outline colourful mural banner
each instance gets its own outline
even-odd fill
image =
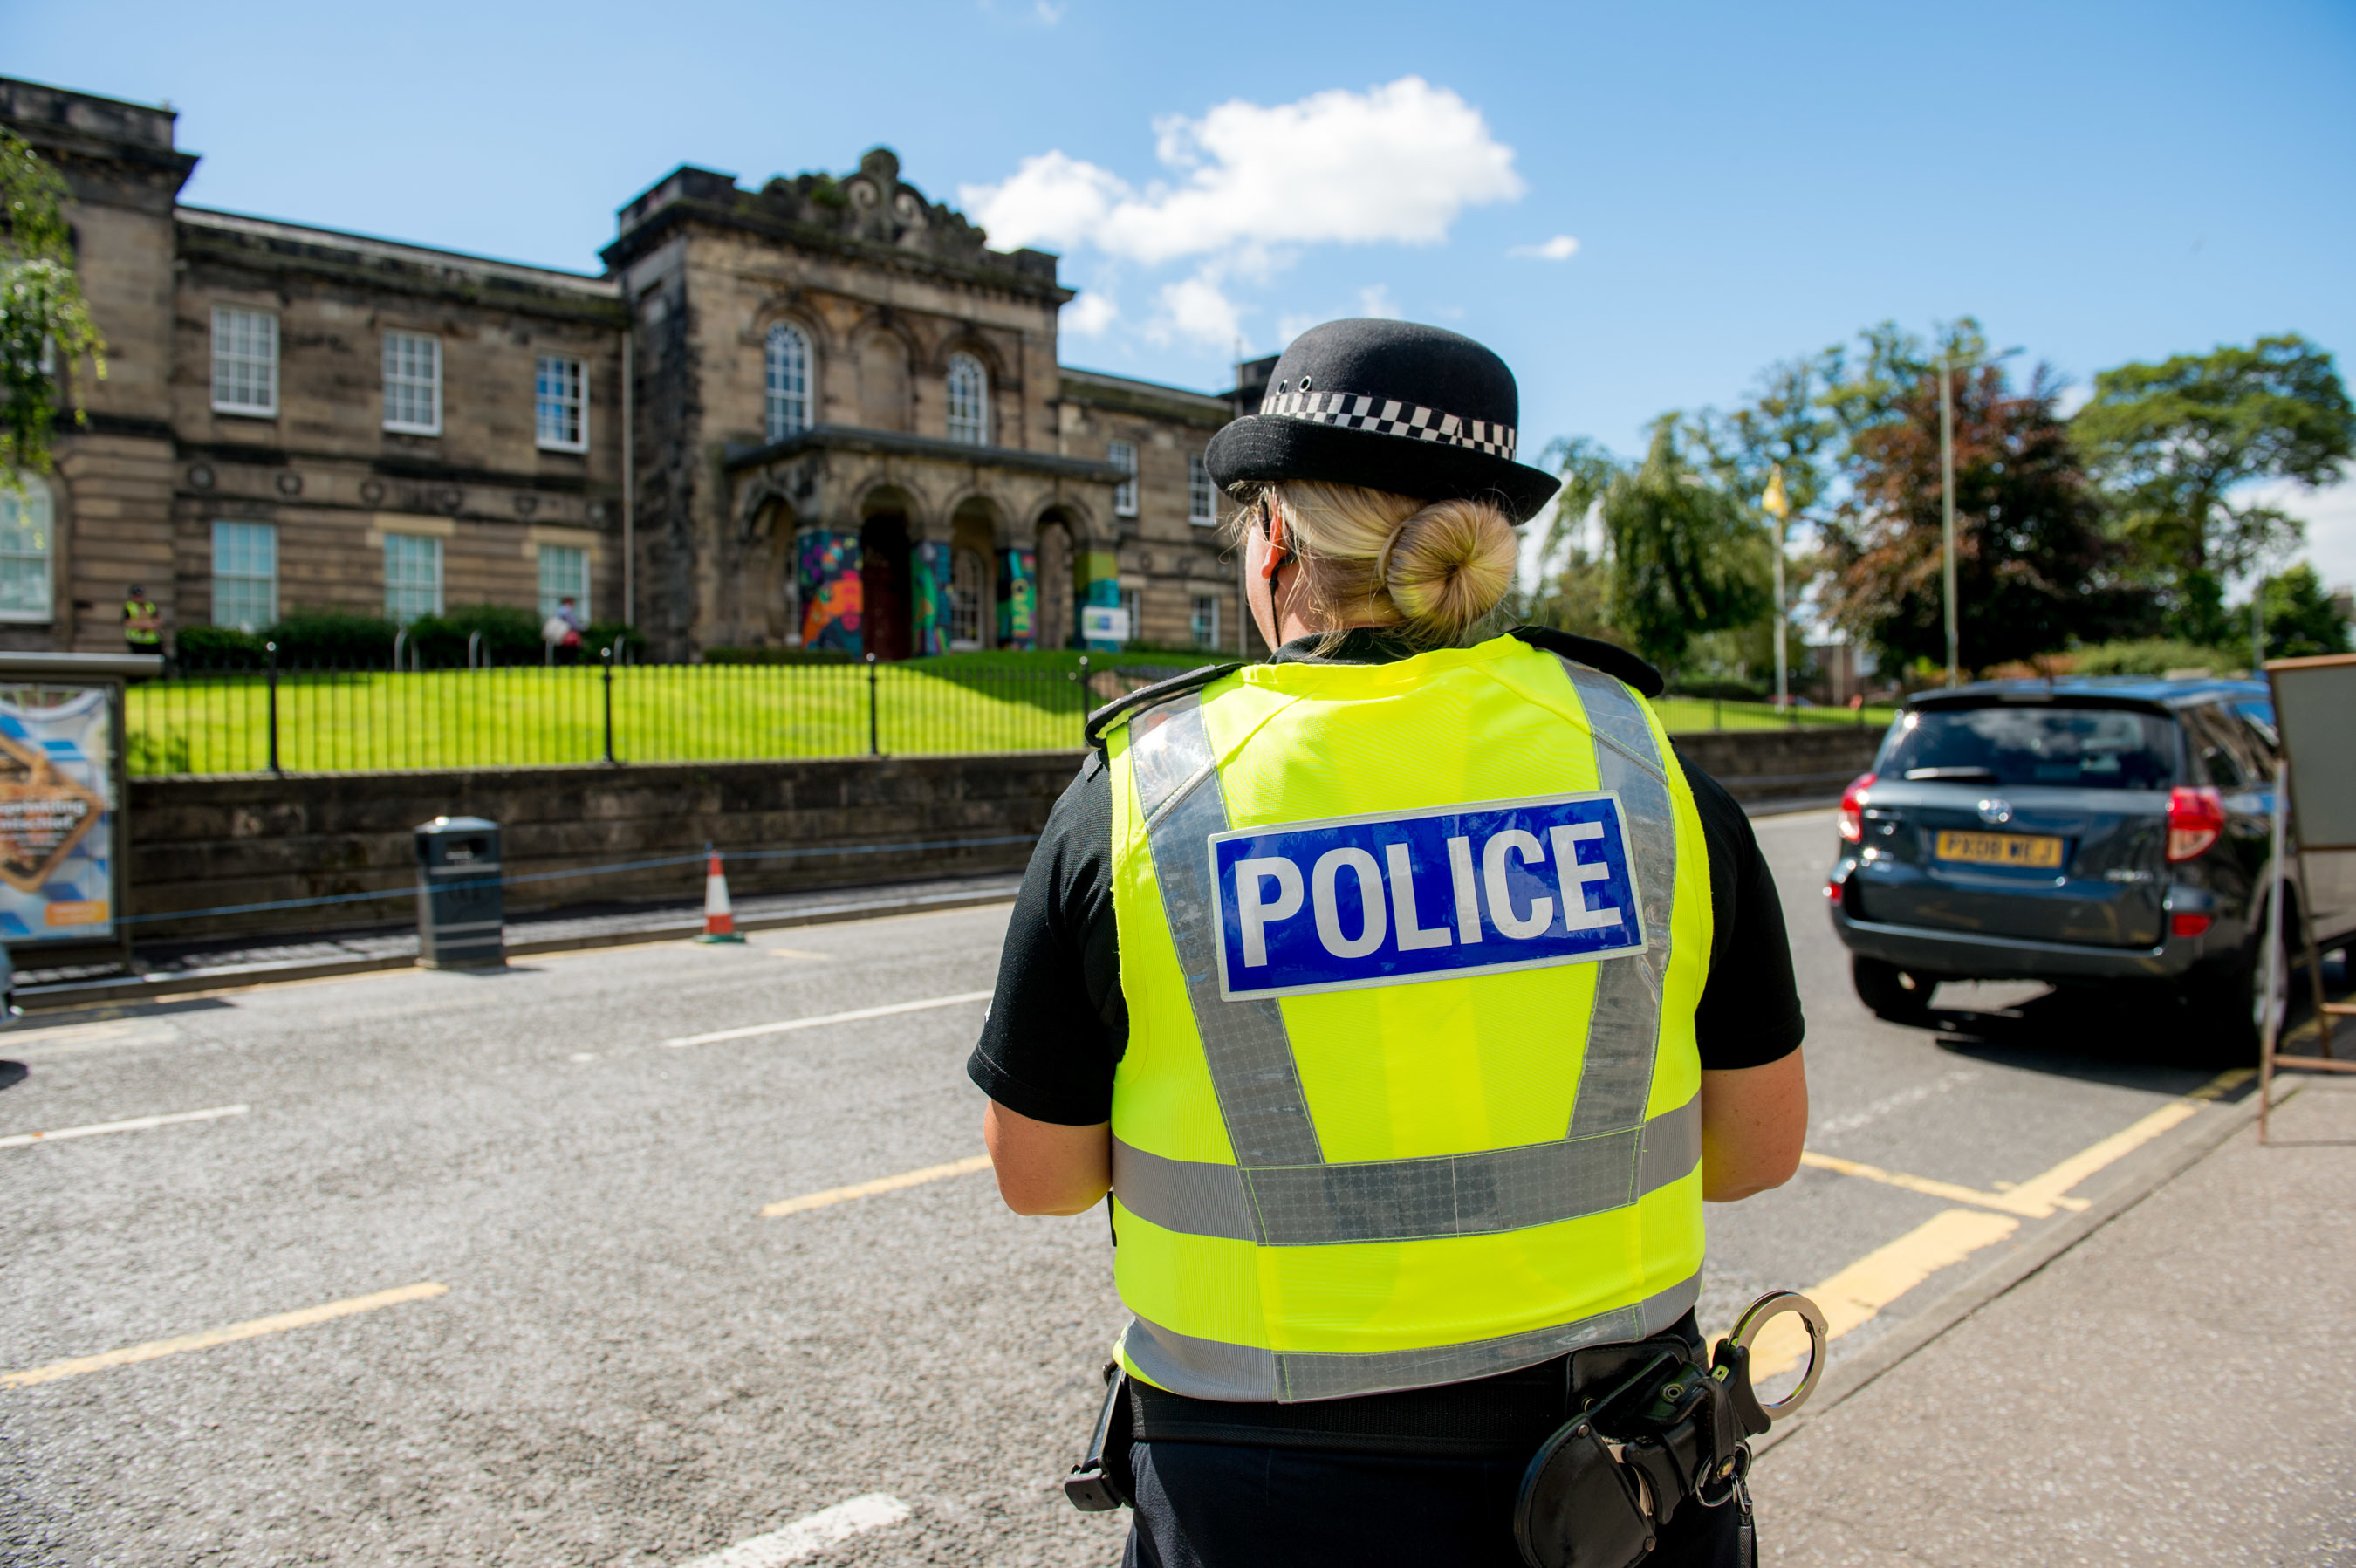
[[[1112,552],[1089,550],[1079,553],[1078,560],[1079,574],[1085,585],[1080,596],[1081,608],[1093,607],[1119,608],[1121,604],[1117,558]],[[1117,639],[1087,639],[1083,643],[1087,651],[1119,652],[1123,645]]]
[[[953,571],[951,546],[946,542],[920,541],[911,550],[913,581],[911,585],[912,651],[917,657],[946,653],[951,630],[948,597]]]
[[[30,705],[0,700],[0,937],[12,942],[111,938],[115,932],[111,858],[113,837],[112,722],[108,692],[95,688],[73,693],[56,705]]]
[[[1032,651],[1036,646],[1036,553],[1028,549],[1013,548],[1000,552],[997,587],[998,643],[1001,648]]]
[[[797,541],[797,568],[803,608],[802,646],[838,650],[856,654],[862,651],[862,596],[861,547],[856,535],[815,531],[800,534]]]

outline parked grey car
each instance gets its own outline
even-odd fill
[[[1901,709],[1869,772],[1850,786],[1841,801],[1839,854],[1826,886],[1837,931],[1851,951],[1856,992],[1877,1014],[1897,1021],[1923,1022],[1942,980],[2029,980],[2062,985],[2154,983],[2174,987],[2192,1007],[2205,1042],[2238,1058],[2254,1052],[2266,1007],[2281,1008],[2287,995],[2288,963],[2272,997],[2261,996],[2276,740],[2266,686],[2252,681],[2166,682],[2115,678],[1983,683],[1922,694]],[[2310,854],[2311,886],[2292,881],[2285,896],[2314,921],[2319,947],[2326,951],[2356,937],[2356,854]]]

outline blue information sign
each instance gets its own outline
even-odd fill
[[[1615,793],[1597,792],[1275,825],[1216,833],[1209,844],[1219,919],[1222,995],[1233,999],[1317,993],[1601,960],[1644,951],[1646,943],[1621,802]]]

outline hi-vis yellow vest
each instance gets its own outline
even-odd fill
[[[1707,851],[1688,787],[1648,705],[1614,678],[1509,638],[1381,665],[1282,663],[1251,667],[1133,714],[1108,736],[1114,802],[1114,904],[1130,1036],[1115,1079],[1112,1117],[1117,1284],[1134,1318],[1119,1345],[1129,1372],[1172,1391],[1212,1400],[1304,1402],[1440,1384],[1505,1372],[1585,1346],[1636,1339],[1673,1324],[1697,1299],[1703,1251],[1698,1061],[1692,1028],[1712,937]]]

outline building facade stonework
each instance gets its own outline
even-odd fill
[[[573,596],[588,618],[637,625],[659,658],[694,659],[712,648],[819,646],[894,659],[977,648],[1119,647],[1117,640],[1254,651],[1201,454],[1236,400],[1062,366],[1056,257],[988,249],[982,231],[904,179],[892,152],[873,149],[849,175],[807,174],[745,191],[731,177],[684,166],[621,208],[603,276],[588,276],[181,205],[177,198],[198,158],[176,148],[171,112],[0,78],[0,121],[61,171],[85,293],[108,345],[109,376],[68,387],[85,417],[59,426],[55,474],[31,480],[0,532],[0,648],[119,649],[123,597],[135,583],[163,607],[166,627],[266,624],[295,610],[348,610],[402,618],[482,603],[540,610]]]

